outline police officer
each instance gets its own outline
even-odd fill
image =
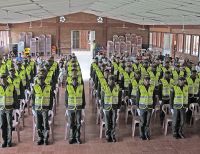
[[[155,107],[156,101],[156,91],[154,85],[151,85],[150,82],[150,76],[146,75],[144,78],[144,83],[140,85],[139,86],[137,93],[136,99],[136,103],[138,107],[139,108],[138,113],[140,116],[140,123],[139,127],[140,133],[140,138],[143,140],[150,140],[150,132],[149,127],[151,119],[152,111]]]
[[[37,82],[35,86],[34,84],[33,91],[33,96],[32,94],[33,102],[33,109],[36,115],[36,126],[38,135],[38,139],[37,144],[40,145],[45,144],[43,145],[48,145],[49,131],[48,115],[48,111],[52,109],[54,93],[50,85],[46,85],[44,82],[44,75],[42,74],[40,74],[37,79]]]
[[[72,84],[67,85],[65,95],[66,109],[67,107],[69,126],[70,124],[69,139],[69,144],[72,144],[76,142],[76,143],[81,144],[80,135],[81,122],[82,114],[82,109],[86,108],[85,107],[85,97],[84,88],[83,84],[79,84],[78,81],[77,77],[73,76],[72,79]]]
[[[0,57],[0,74],[7,73],[7,67],[5,63],[2,63],[2,57]]]
[[[185,83],[185,78],[183,77],[179,77],[177,85],[173,86],[173,88],[171,88],[170,97],[170,101],[171,111],[173,115],[173,124],[172,122],[173,127],[172,129],[173,133],[173,137],[177,139],[181,138],[185,138],[184,134],[183,133],[183,129],[185,122],[186,111],[188,108],[188,87]]]
[[[191,76],[187,77],[186,79],[189,90],[188,91],[188,106],[192,103],[197,103],[198,99],[199,99],[200,91],[200,80],[197,75],[197,71],[196,70],[192,70],[192,72]],[[190,110],[188,110],[186,114],[186,122],[189,123],[190,123],[190,120],[192,115],[192,111]]]
[[[108,80],[108,84],[107,85],[102,92],[101,97],[101,103],[103,110],[105,118],[105,129],[106,127],[105,135],[108,142],[116,142],[115,133],[116,122],[117,114],[117,109],[119,109],[121,104],[121,99],[122,93],[119,87],[115,82],[115,80],[114,76],[109,76]]]
[[[174,80],[171,78],[170,73],[169,71],[165,71],[164,76],[162,79],[160,79],[158,87],[158,92],[160,107],[160,121],[161,125],[163,125],[164,115],[165,115],[163,111],[162,112],[162,108],[163,104],[169,104],[170,102],[170,90],[171,88],[174,84]]]
[[[0,127],[2,130],[2,134],[3,142],[1,146],[3,148],[7,146],[7,147],[11,147],[12,145],[12,113],[14,108],[16,108],[15,102],[16,104],[17,100],[17,96],[14,85],[7,82],[7,76],[4,72],[4,74],[1,74],[0,79],[0,115]]]

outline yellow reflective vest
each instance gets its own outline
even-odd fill
[[[14,85],[10,84],[9,84],[5,90],[4,89],[0,84],[0,110],[7,109],[5,110],[9,110],[13,109],[14,97],[13,95],[14,91]]]
[[[174,108],[176,109],[180,109],[184,107],[188,104],[188,87],[186,84],[183,88],[183,90],[181,90],[181,88],[179,86],[175,85],[174,88]]]

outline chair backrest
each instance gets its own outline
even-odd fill
[[[27,101],[30,97],[31,93],[32,92],[26,89],[25,92],[25,98]]]
[[[20,120],[21,114],[19,109],[14,109],[12,114],[13,118],[13,119],[15,122],[19,122]]]
[[[198,103],[191,103],[189,107],[189,108],[192,112],[192,115],[195,115],[200,114],[200,107]]]
[[[116,122],[118,125],[119,122],[120,110],[121,109],[117,109],[117,115]]]
[[[166,115],[171,115],[170,107],[171,109],[170,104],[163,104],[162,109],[162,110],[165,114]]]
[[[136,116],[136,112],[133,111],[138,109],[138,106],[136,105],[132,105],[132,107],[131,112],[133,116]]]
[[[21,99],[20,102],[20,109],[21,111],[25,109],[25,106],[26,104],[24,99]]]
[[[49,109],[48,114],[49,121],[53,121],[54,117],[54,114],[52,110],[50,110]]]

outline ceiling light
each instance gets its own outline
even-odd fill
[[[98,18],[97,16],[97,22],[99,23],[103,23],[103,18],[99,16]]]
[[[63,16],[60,16],[59,19],[61,23],[64,23],[66,20],[67,19]]]

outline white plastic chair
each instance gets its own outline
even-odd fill
[[[190,127],[192,124],[192,119],[194,123],[194,125],[196,121],[200,119],[200,107],[198,103],[191,103],[189,107],[189,108],[192,112],[192,115],[190,121]]]
[[[53,143],[54,141],[54,114],[52,110],[49,110],[48,112],[48,116],[49,120],[48,118],[49,128],[50,130],[49,135],[51,135],[52,141]],[[33,142],[35,141],[36,133],[37,135],[36,130],[36,113],[33,109],[32,111],[33,117]]]
[[[103,129],[105,126],[105,119],[104,112],[100,112],[100,132],[99,137],[102,138],[103,130],[105,129]],[[119,118],[120,114],[118,113],[120,113],[120,109],[117,109],[117,114],[116,123],[116,127],[117,135],[119,138]]]
[[[30,91],[26,89],[25,92],[25,102],[27,105],[27,109],[29,116],[30,114],[30,109],[31,95],[31,91]]]
[[[140,122],[140,117],[138,112],[138,115],[135,114],[137,113],[133,113],[134,110],[138,111],[137,110],[138,108],[135,104],[132,108],[132,111],[131,109],[133,117],[132,118],[132,137],[136,136],[135,135],[135,132],[136,124],[139,124]]]
[[[20,110],[17,109],[13,110],[12,116],[13,114],[13,119],[12,123],[14,123],[12,125],[15,130],[17,133],[17,139],[19,143],[20,141],[20,116],[21,118]]]
[[[168,104],[163,104],[162,109],[163,113],[164,111],[165,117],[163,123],[164,134],[166,137],[167,133],[168,123],[171,122],[172,122],[172,114],[170,109],[170,105]]]
[[[83,134],[83,140],[85,143],[85,124],[86,126],[85,121],[85,111],[83,108],[81,112],[82,116],[81,119],[82,117],[81,122],[81,130]],[[69,127],[70,125],[68,121],[68,110],[66,110],[65,115],[66,120],[65,131],[65,136],[64,140],[67,140],[69,136]]]
[[[24,121],[25,117],[25,113],[24,115],[25,111],[25,106],[26,104],[24,99],[20,99],[20,109],[19,109],[21,114],[19,115],[21,115],[22,123],[22,127],[26,126],[25,125],[25,119]]]
[[[127,98],[125,100],[125,106],[126,104],[125,111],[125,124],[127,124],[129,113],[130,112],[132,116],[132,104],[131,102],[131,106],[128,101],[130,100]]]

